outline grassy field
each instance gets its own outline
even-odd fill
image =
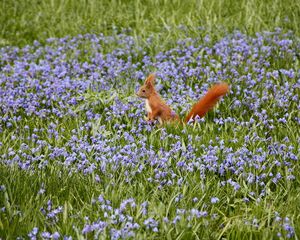
[[[250,34],[267,30],[272,30],[276,27],[292,30],[299,36],[300,2],[293,0],[277,0],[273,1],[247,0],[233,1],[235,0],[220,1],[196,0],[186,1],[172,0],[174,1],[162,0],[147,1],[135,0],[121,1],[117,0],[109,1],[83,0],[48,0],[44,1],[38,0],[19,0],[15,1],[3,0],[0,4],[1,15],[0,20],[0,45],[22,45],[29,44],[36,40],[43,42],[50,37],[64,37],[68,35],[74,36],[78,34],[89,33],[102,33],[110,36],[116,27],[119,31],[124,28],[132,30],[131,34],[145,39],[153,33],[160,45],[170,44],[170,41],[182,37],[182,32],[178,31],[178,26],[182,25],[188,27],[188,34],[197,34],[199,26],[204,27],[206,32],[215,36],[219,36],[237,29]]]
[[[0,6],[0,239],[300,239],[300,197],[299,136],[300,42],[299,35],[300,5],[298,1],[138,1],[11,1],[3,0]],[[165,125],[161,127],[145,122],[144,102],[136,97],[135,92],[150,72],[157,72],[156,86],[162,96],[181,117],[185,116],[194,102],[202,96],[213,83],[224,81],[230,85],[230,93],[222,99],[216,108],[203,118],[184,126]]]

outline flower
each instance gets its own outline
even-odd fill
[[[219,200],[217,197],[212,197],[211,199],[211,203],[214,204],[220,201]]]

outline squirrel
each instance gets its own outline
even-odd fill
[[[155,88],[154,84],[155,78],[155,74],[150,74],[146,79],[144,85],[142,85],[136,94],[138,96],[145,99],[146,110],[148,115],[145,120],[151,122],[156,119],[159,121],[160,125],[167,122],[177,121],[179,122],[186,123],[193,119],[197,116],[202,117],[210,110],[215,106],[219,99],[223,96],[229,91],[229,87],[227,83],[220,83],[213,85],[203,97],[195,104],[193,106],[191,110],[184,120],[181,120],[179,116],[163,101],[158,93]]]

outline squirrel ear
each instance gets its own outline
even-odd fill
[[[154,84],[155,76],[155,74],[153,73],[149,75],[145,81],[145,84],[149,85],[150,84]]]

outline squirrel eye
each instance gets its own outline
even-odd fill
[[[142,92],[145,92],[145,90],[142,90]]]

